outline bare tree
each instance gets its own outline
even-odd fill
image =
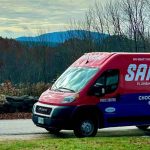
[[[135,50],[136,52],[139,51],[139,44],[138,46],[139,41],[142,42],[144,51],[146,49],[145,40],[145,31],[147,24],[148,19],[147,16],[148,13],[147,8],[147,0],[123,0],[121,4],[122,4],[122,8],[124,16],[125,24],[127,25],[129,33],[129,37],[133,39],[134,40]]]
[[[92,40],[90,34],[90,31],[95,31],[99,33],[105,33],[109,35],[116,35],[118,38],[118,40],[123,40],[125,36],[126,37],[130,40],[131,49],[134,41],[134,46],[133,51],[137,52],[140,51],[146,51],[146,43],[145,38],[149,30],[149,21],[150,16],[149,12],[150,4],[149,0],[118,0],[115,2],[110,0],[109,2],[103,5],[99,2],[97,1],[94,6],[89,9],[85,16],[84,22],[82,22],[82,26],[78,24],[83,30],[85,30],[89,31],[89,35],[85,38],[89,38],[91,42]],[[92,43],[89,42],[89,47],[91,46],[92,48]],[[76,25],[77,27],[77,23],[76,21]],[[104,39],[100,39],[100,41],[102,40]]]

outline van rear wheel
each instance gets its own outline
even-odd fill
[[[85,119],[81,119],[77,121],[74,129],[74,133],[76,137],[94,137],[96,135],[98,128],[97,122],[93,119],[89,118]]]
[[[149,126],[150,125],[144,125],[142,126],[135,126],[138,128],[142,130],[147,130]]]

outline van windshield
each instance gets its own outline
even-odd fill
[[[71,67],[67,69],[56,81],[53,85],[51,89],[54,90],[62,91],[77,92],[81,90],[93,76],[97,73],[98,69],[99,68],[86,68],[88,67],[84,68]]]

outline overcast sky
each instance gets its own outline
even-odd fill
[[[0,0],[0,36],[5,37],[10,37],[15,38],[15,37],[32,35],[36,34],[40,30],[38,29],[43,30],[47,32],[50,32],[62,30],[66,30],[68,23],[69,25],[70,19],[76,19],[80,20],[84,15],[88,8],[94,4],[95,0]],[[105,0],[96,0],[102,2]]]

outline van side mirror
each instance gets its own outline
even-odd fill
[[[98,96],[98,97],[106,95],[105,94],[105,89],[104,85],[102,85],[98,83],[97,83],[91,87],[88,93],[88,95],[94,96]]]

